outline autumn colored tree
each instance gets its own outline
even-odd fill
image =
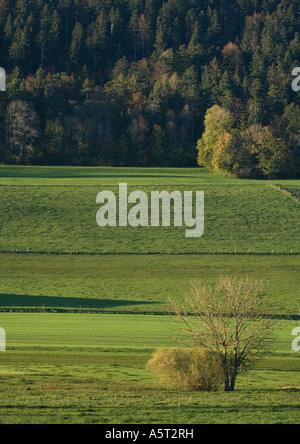
[[[220,137],[225,133],[229,133],[232,129],[234,121],[233,117],[231,113],[216,105],[209,109],[206,114],[205,119],[205,130],[201,139],[199,140],[197,148],[199,153],[198,158],[198,164],[201,166],[205,166],[211,168],[215,149]]]
[[[260,151],[258,155],[259,162],[259,166],[260,170],[264,176],[270,179],[283,179],[287,178],[291,174],[293,174],[294,169],[292,153],[285,142],[282,138],[275,137],[270,127],[266,127],[264,136],[262,142]]]

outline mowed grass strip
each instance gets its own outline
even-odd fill
[[[284,315],[299,315],[300,293],[299,256],[290,256],[268,255],[264,256],[244,255],[160,255],[156,256],[140,255],[120,255],[98,256],[86,255],[78,256],[68,255],[0,254],[0,308],[59,308],[95,311],[143,313],[164,313],[169,311],[168,300],[173,297],[183,297],[188,292],[193,279],[201,279],[204,283],[213,284],[222,276],[236,276],[240,278],[248,276],[265,280],[267,287],[267,312],[275,311]]]
[[[23,166],[6,166],[0,165],[0,185],[47,186],[95,186],[102,185],[113,186],[120,182],[125,182],[131,185],[178,185],[182,184],[197,185],[212,185],[229,184],[236,185],[242,183],[249,184],[250,180],[239,180],[223,177],[210,171],[201,168],[140,168],[118,167],[79,167]],[[260,181],[250,181],[253,183],[263,183]]]
[[[300,204],[278,190],[263,184],[241,184],[237,186],[225,183],[216,185],[150,186],[129,187],[129,192],[139,189],[148,193],[150,210],[150,191],[205,191],[205,232],[201,238],[186,238],[185,227],[146,227],[142,228],[122,227],[112,227],[100,228],[96,222],[96,215],[100,206],[96,202],[97,194],[104,189],[112,191],[118,196],[118,186],[102,186],[100,181],[98,186],[85,187],[41,186],[28,187],[20,186],[0,186],[0,251],[112,253],[218,253],[222,252],[235,253],[291,253],[300,252],[299,226],[300,212]]]
[[[100,314],[37,313],[0,313],[0,326],[6,330],[7,351],[0,355],[2,363],[15,353],[41,353],[45,351],[49,354],[53,352],[72,353],[77,352],[94,353],[111,351],[115,353],[128,351],[142,353],[146,350],[150,353],[159,347],[191,346],[190,338],[186,344],[182,339],[187,335],[182,333],[178,319],[170,316],[154,315]],[[270,357],[275,357],[279,354],[296,359],[300,358],[299,354],[295,353],[291,355],[293,335],[292,330],[298,325],[298,321],[284,320],[276,323],[275,340]]]

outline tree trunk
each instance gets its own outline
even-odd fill
[[[227,392],[231,391],[230,389],[231,385],[230,376],[228,371],[226,371],[225,376],[225,392]]]
[[[228,371],[226,371],[225,378],[225,392],[231,392],[235,391],[236,380],[238,375],[238,368],[235,367],[231,373]]]
[[[236,368],[234,368],[233,372],[230,378],[230,383],[228,385],[228,390],[225,391],[234,392],[235,390],[236,381],[238,374],[238,369]]]

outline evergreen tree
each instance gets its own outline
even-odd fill
[[[300,95],[291,89],[292,70],[300,65],[299,0],[238,0],[234,2],[227,0],[127,0],[45,0],[0,0],[0,65],[7,70],[7,94],[1,96],[0,119],[4,119],[7,109],[12,102],[20,101],[36,112],[40,135],[39,144],[34,144],[34,161],[42,163],[61,162],[81,164],[195,166],[197,154],[195,148],[198,140],[203,141],[207,136],[206,119],[211,112],[217,120],[219,115],[230,115],[233,120],[215,140],[204,155],[203,163],[212,167],[212,158],[220,170],[228,169],[227,174],[263,177],[275,171],[280,158],[268,149],[264,154],[264,174],[259,168],[258,154],[260,143],[256,142],[266,127],[271,130],[265,138],[266,145],[273,143],[283,155],[282,162],[291,154],[291,175],[300,175],[299,133],[293,111],[298,116]],[[0,120],[0,133],[5,141],[4,127]],[[55,136],[62,128],[64,132],[63,140]],[[1,161],[4,157],[2,148]]]
[[[83,29],[81,23],[77,22],[72,33],[72,40],[70,48],[70,60],[72,64],[75,69],[79,69],[80,63],[82,63],[83,47],[84,42]]]

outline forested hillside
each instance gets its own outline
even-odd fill
[[[7,71],[7,93],[0,93],[1,119],[0,162],[14,163],[135,166],[196,166],[198,162],[223,173],[249,177],[294,177],[299,174],[300,94],[292,90],[292,70],[300,64],[300,0],[16,0],[0,0],[0,65]],[[208,124],[217,121],[217,130]]]

